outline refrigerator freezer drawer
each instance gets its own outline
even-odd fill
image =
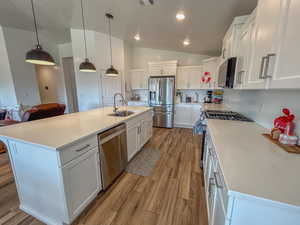
[[[173,128],[174,118],[174,113],[172,112],[154,112],[153,122],[153,126],[155,127],[172,128]]]

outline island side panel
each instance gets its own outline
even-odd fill
[[[68,216],[65,203],[66,202],[63,194],[63,190],[57,152],[54,150],[44,148],[11,140],[6,141],[9,150],[9,154],[13,170],[20,202],[20,209],[24,210],[24,211],[49,225],[61,225],[63,220],[64,222]]]

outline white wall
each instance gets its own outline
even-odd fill
[[[59,50],[57,45],[47,40],[48,39],[40,35],[41,44],[44,49],[52,55],[58,66],[52,67],[41,67],[25,62],[25,58],[26,52],[36,47],[36,42],[34,32],[18,29],[6,27],[3,27],[3,32],[9,60],[10,67],[14,83],[15,93],[17,100],[17,104],[21,104],[31,106],[42,103],[55,102],[65,103],[65,99],[63,77],[63,72],[60,66],[59,55]],[[45,86],[48,82],[49,89],[53,92],[43,93],[43,100],[41,101],[39,86],[38,81],[40,80]]]
[[[180,66],[198,65],[202,64],[202,60],[208,58],[210,58],[210,56],[194,54],[187,53],[174,51],[170,51],[157,49],[144,48],[134,47],[132,50],[132,58],[133,56],[132,63],[133,69],[146,68],[148,67],[148,62],[175,60],[178,60],[179,67]]]
[[[300,103],[299,105],[300,91],[298,90],[241,90],[243,91],[235,90],[225,90],[224,96],[225,104],[227,104],[235,111],[240,112],[247,116],[251,118],[263,126],[270,129],[273,128],[273,123],[274,119],[282,114],[281,112],[282,108],[289,108],[296,117],[295,121],[297,126],[296,130],[298,135],[300,136]]]
[[[74,59],[74,63],[78,98],[79,110],[83,111],[103,106],[102,95],[104,95],[104,101],[112,101],[113,94],[116,92],[121,92],[124,88],[124,80],[123,76],[124,68],[124,49],[123,40],[112,38],[113,58],[113,64],[120,73],[120,75],[117,79],[120,84],[120,89],[116,83],[116,78],[106,78],[102,84],[101,80],[101,76],[110,65],[109,35],[89,30],[86,33],[88,53],[89,60],[97,67],[97,73],[84,73],[79,71],[79,65],[85,58],[83,36],[83,30],[77,29],[71,29],[72,49]],[[105,85],[105,92],[102,86]]]
[[[13,79],[10,67],[9,59],[8,56],[5,41],[2,27],[0,27],[0,107],[12,106],[17,104],[17,99],[15,91]]]

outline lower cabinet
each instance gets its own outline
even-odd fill
[[[139,117],[133,119],[127,122],[127,142],[128,160],[131,160],[134,156],[149,140],[152,136],[152,129],[153,125],[152,112],[147,112],[146,114]]]
[[[174,127],[192,128],[200,117],[201,113],[201,105],[199,104],[191,104],[185,103],[187,104],[181,103],[183,104],[176,104],[175,107],[174,125]]]
[[[69,218],[75,218],[87,205],[91,200],[93,200],[98,193],[101,189],[100,165],[98,149],[97,147],[85,153],[76,159],[73,160],[64,166],[62,169],[65,187],[65,191],[69,216]]]

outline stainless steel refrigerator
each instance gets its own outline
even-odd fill
[[[174,105],[175,83],[175,76],[151,76],[148,83],[149,85],[149,104],[153,109],[154,111],[153,126],[156,127],[173,128],[174,120]]]

